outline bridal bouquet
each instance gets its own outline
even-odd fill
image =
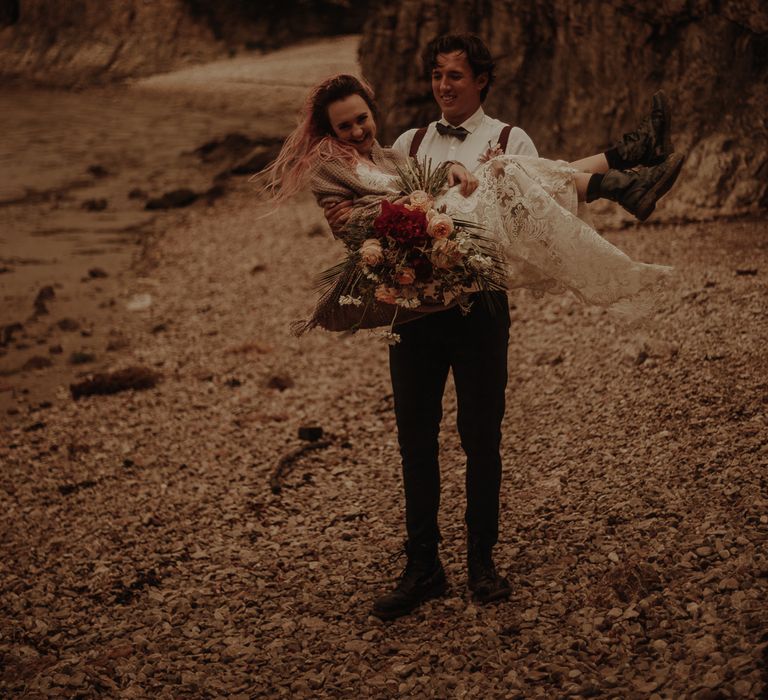
[[[503,289],[501,263],[490,241],[483,234],[483,228],[475,223],[455,218],[435,207],[435,199],[446,183],[449,164],[443,164],[433,171],[428,162],[410,161],[407,168],[398,170],[400,190],[409,197],[407,203],[395,203],[383,198],[380,212],[371,225],[347,237],[348,253],[347,259],[324,273],[321,280],[330,286],[344,273],[350,281],[343,293],[338,296],[337,304],[369,307],[378,302],[409,310],[431,309],[456,303],[465,314],[469,309],[468,292]],[[392,331],[398,317],[396,312],[385,336],[390,342],[397,342],[400,338]]]

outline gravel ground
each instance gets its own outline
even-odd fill
[[[153,305],[134,316],[132,349],[119,362],[159,370],[164,380],[153,390],[61,401],[2,436],[2,693],[16,697],[476,697],[759,698],[765,690],[768,505],[766,418],[766,289],[760,221],[632,228],[608,236],[634,257],[676,265],[680,280],[651,335],[620,334],[603,314],[565,298],[511,297],[513,320],[504,444],[503,524],[497,559],[515,588],[510,601],[487,608],[473,604],[465,588],[462,459],[454,424],[455,396],[449,386],[443,434],[443,555],[452,588],[447,596],[392,624],[369,617],[370,599],[398,575],[403,562],[392,559],[402,545],[402,498],[385,345],[363,333],[348,339],[318,332],[297,341],[288,326],[312,308],[311,276],[340,254],[308,198],[274,213],[244,187],[212,207],[187,210],[157,240],[126,297],[151,291]],[[321,424],[331,444],[298,457],[277,495],[268,484],[279,458],[299,446],[298,427]]]

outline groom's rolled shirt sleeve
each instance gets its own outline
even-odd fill
[[[538,157],[538,152],[532,140],[524,130],[518,127],[513,127],[510,133],[506,151],[506,155],[516,155]]]

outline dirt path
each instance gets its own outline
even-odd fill
[[[312,274],[336,260],[338,248],[318,231],[320,215],[306,197],[274,214],[244,184],[213,204],[186,209],[148,249],[153,265],[122,283],[120,299],[151,291],[152,306],[132,315],[131,344],[121,352],[119,365],[142,364],[163,374],[156,389],[73,401],[64,394],[49,408],[24,411],[0,441],[2,517],[0,690],[13,697],[44,697],[655,698],[760,698],[767,688],[768,510],[766,246],[760,221],[642,227],[607,235],[634,258],[676,265],[680,281],[650,336],[620,335],[604,316],[567,298],[536,299],[515,294],[504,441],[503,527],[497,557],[515,587],[509,603],[478,608],[464,589],[463,464],[455,430],[455,395],[449,388],[443,429],[442,555],[452,585],[449,595],[390,625],[368,616],[371,597],[398,574],[402,562],[387,562],[402,544],[402,501],[385,347],[373,337],[338,338],[318,332],[296,341],[287,326],[312,308]],[[277,495],[268,483],[279,457],[298,446],[298,427],[320,424],[333,443],[300,459]]]

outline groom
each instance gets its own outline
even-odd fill
[[[502,469],[499,451],[507,378],[507,350],[510,322],[506,293],[496,292],[487,299],[475,298],[466,316],[456,306],[397,326],[400,342],[390,348],[390,364],[405,494],[407,541],[407,564],[395,588],[374,600],[373,614],[388,621],[408,613],[423,602],[445,593],[446,577],[438,555],[440,482],[438,434],[442,415],[442,399],[449,370],[453,372],[458,407],[457,426],[466,459],[466,508],[468,584],[476,600],[485,603],[509,597],[509,582],[496,571],[492,553],[499,531],[499,498]],[[472,172],[482,156],[500,154],[537,156],[536,148],[525,132],[487,116],[481,108],[494,77],[494,64],[487,46],[475,35],[440,35],[424,49],[424,66],[431,78],[433,96],[442,112],[441,119],[422,128],[406,131],[392,147],[406,155],[432,159],[433,164],[451,160],[461,162]],[[589,185],[601,195],[625,204],[650,190],[660,197],[660,169],[647,169],[643,175],[614,169],[657,161],[670,151],[668,107],[657,93],[651,117],[604,154],[603,175],[594,175]],[[342,202],[325,210],[330,226],[336,230],[347,219],[349,202]]]
[[[490,304],[475,296],[469,313],[465,315],[456,307],[399,326],[400,342],[390,348],[390,365],[405,492],[408,564],[394,590],[374,600],[374,615],[387,620],[407,613],[423,601],[443,593],[447,582],[438,554],[438,512],[440,492],[438,441],[444,389],[449,370],[453,372],[457,401],[457,423],[461,444],[466,456],[466,508],[468,583],[476,600],[484,603],[509,597],[510,587],[506,579],[497,573],[491,552],[498,539],[499,505],[502,465],[499,452],[507,379],[507,351],[510,323],[506,292],[495,292]],[[538,156],[532,141],[522,129],[510,127],[486,115],[482,107],[494,77],[494,64],[487,46],[473,34],[439,36],[426,47],[422,61],[431,78],[433,96],[442,113],[441,119],[422,129],[408,130],[392,146],[405,155],[431,159],[434,164],[458,160],[472,172],[490,145],[508,154]]]
[[[449,370],[453,371],[458,407],[458,430],[466,458],[466,523],[468,535],[468,584],[478,602],[489,602],[510,596],[509,583],[496,571],[491,552],[498,539],[499,501],[502,467],[499,451],[507,378],[507,350],[510,322],[506,293],[496,291],[490,305],[475,297],[469,313],[465,315],[456,307],[397,326],[401,341],[390,348],[390,366],[405,494],[407,541],[407,565],[395,589],[375,599],[373,614],[383,619],[393,619],[411,611],[421,603],[444,593],[447,581],[438,555],[440,482],[438,436],[442,412],[442,399]],[[522,129],[510,127],[486,115],[481,106],[494,79],[494,63],[486,46],[476,35],[441,35],[424,49],[424,66],[431,78],[433,96],[442,112],[442,118],[425,128],[406,131],[392,147],[406,155],[431,158],[434,165],[448,160],[462,162],[471,172],[491,145],[508,154],[538,156],[534,144]],[[344,203],[325,211],[332,228],[346,220]]]

